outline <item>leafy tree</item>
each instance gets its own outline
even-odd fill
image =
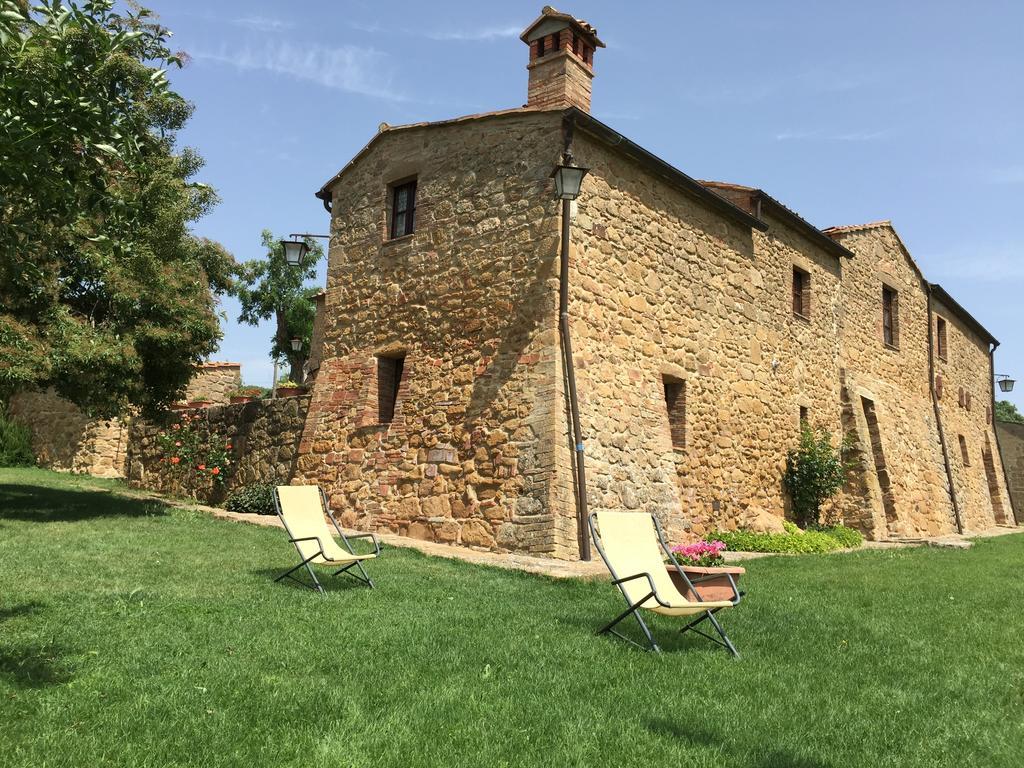
[[[198,154],[188,148],[175,152],[175,136],[190,117],[193,108],[167,85],[166,68],[183,64],[167,47],[169,31],[155,22],[149,11],[131,3],[126,13],[115,12],[113,0],[70,2],[47,0],[29,11],[25,3],[0,0],[0,294],[0,395],[29,386],[52,386],[93,415],[114,415],[132,404],[151,414],[181,395],[194,366],[215,350],[220,333],[215,296],[231,287],[234,260],[219,244],[191,235],[188,226],[218,202],[214,190],[191,180],[203,164]]]
[[[1004,400],[1000,400],[995,403],[994,415],[996,421],[1007,423],[1019,423],[1024,424],[1024,416],[1011,401]]]
[[[271,356],[277,360],[285,360],[290,368],[286,378],[301,384],[304,379],[303,365],[308,355],[315,312],[314,298],[319,289],[304,285],[316,275],[316,264],[324,254],[317,240],[310,238],[305,239],[310,250],[300,266],[288,265],[279,239],[269,230],[262,230],[262,243],[266,250],[266,256],[239,264],[239,277],[235,292],[242,306],[238,321],[252,325],[274,318],[275,330],[271,343]],[[300,338],[303,343],[300,351],[292,350],[291,343],[292,338]]]
[[[843,459],[849,446],[846,439],[838,448],[833,447],[830,436],[825,429],[815,430],[806,423],[802,425],[799,447],[788,452],[784,477],[784,484],[790,495],[795,519],[799,526],[805,528],[817,527],[820,522],[820,510],[823,503],[838,492],[844,485],[847,472],[852,466]]]

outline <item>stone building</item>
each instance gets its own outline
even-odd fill
[[[332,213],[327,285],[318,303],[314,384],[293,481],[323,484],[346,524],[463,545],[571,558],[578,556],[577,489],[558,305],[561,210],[549,177],[567,153],[589,170],[570,215],[569,311],[590,508],[656,511],[675,537],[734,527],[776,528],[788,508],[781,474],[803,420],[853,438],[861,464],[830,512],[879,539],[982,529],[1014,521],[992,420],[991,335],[939,287],[928,283],[889,222],[820,230],[760,189],[691,178],[589,115],[595,51],[604,46],[591,25],[547,6],[520,38],[529,46],[526,106],[436,122],[382,128],[317,194]]]

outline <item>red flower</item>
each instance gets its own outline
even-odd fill
[[[181,424],[180,423],[176,423],[173,425],[173,429],[178,430],[181,428]]]
[[[202,471],[206,469],[206,465],[205,464],[202,464],[198,465],[198,470]]]
[[[176,465],[176,464],[180,463],[180,457],[174,456],[175,457],[171,457],[171,463]]]
[[[220,471],[219,467],[214,467],[209,471],[214,475],[219,475]]]

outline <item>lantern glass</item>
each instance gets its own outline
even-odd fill
[[[998,383],[1000,390],[1004,392],[1008,392],[1012,391],[1015,384],[1015,380],[1010,378],[1004,378],[1000,380],[999,379]]]
[[[580,193],[583,178],[587,173],[589,169],[573,166],[557,166],[553,175],[555,180],[556,193],[557,199],[568,200],[575,200]]]
[[[308,251],[308,247],[306,243],[302,241],[293,240],[289,241],[280,241],[284,249],[286,261],[289,266],[299,266]]]
[[[300,338],[291,338],[291,347],[293,351],[299,351],[302,349],[303,343]]]

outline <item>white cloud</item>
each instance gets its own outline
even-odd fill
[[[518,36],[522,29],[517,26],[502,26],[463,30],[425,31],[419,34],[429,39],[439,41],[484,41]]]
[[[295,27],[295,23],[290,21],[260,16],[250,16],[232,20],[233,24],[263,32],[278,32]]]
[[[891,133],[890,128],[871,131],[858,131],[839,133],[827,133],[820,130],[786,130],[778,132],[773,138],[777,141],[787,141],[812,140],[829,142],[833,141],[852,142],[867,142],[882,139]]]
[[[460,29],[430,30],[403,28],[387,28],[378,23],[349,22],[348,26],[355,30],[371,34],[383,32],[427,39],[435,41],[457,41],[461,42],[482,41],[516,37],[521,31],[521,27],[514,25],[493,26],[474,29]]]
[[[285,40],[273,40],[262,46],[248,44],[232,49],[223,46],[217,51],[198,51],[193,54],[194,59],[229,64],[243,71],[262,70],[316,83],[328,88],[375,97],[391,101],[408,101],[407,97],[393,89],[385,53],[372,49],[349,45],[330,47],[314,44],[300,44]]]

